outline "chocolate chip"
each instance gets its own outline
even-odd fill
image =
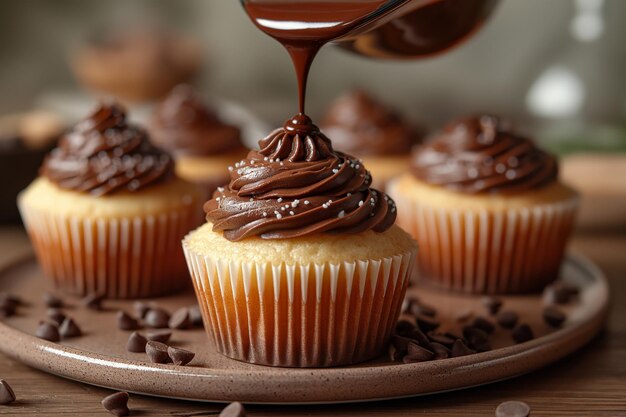
[[[189,307],[189,315],[191,323],[194,327],[203,327],[203,321],[201,313],[201,311],[198,305],[194,305]]]
[[[529,325],[525,324],[519,324],[513,329],[512,334],[513,338],[516,343],[522,343],[533,339],[534,335],[532,330]]]
[[[445,334],[430,332],[427,336],[431,342],[433,342],[441,344],[445,346],[451,347],[454,343],[457,338],[451,337]]]
[[[195,353],[184,349],[169,346],[167,351],[170,359],[176,365],[186,366],[195,356]]]
[[[39,338],[53,342],[60,342],[60,336],[58,327],[55,323],[47,322],[40,322],[35,334]]]
[[[494,324],[488,320],[484,318],[479,316],[474,319],[471,325],[474,327],[479,329],[489,334],[491,334],[494,332],[495,328]]]
[[[83,298],[81,302],[84,307],[89,309],[98,311],[102,309],[102,303],[105,298],[104,294],[96,292],[89,294]]]
[[[414,342],[410,342],[408,345],[407,354],[403,358],[403,363],[415,363],[427,361],[431,360],[434,356],[433,352],[421,346]]]
[[[66,317],[62,310],[57,308],[49,308],[46,313],[49,319],[61,326]]]
[[[399,350],[393,343],[390,343],[388,350],[389,359],[392,361],[401,361],[405,354],[406,354],[406,350],[404,351]]]
[[[483,352],[491,350],[491,347],[488,334],[484,331],[478,328],[471,326],[465,326],[463,329],[463,334],[469,345],[472,348],[478,352]]]
[[[519,319],[518,314],[513,311],[507,310],[498,313],[496,319],[499,325],[505,328],[509,329],[513,329],[516,325]]]
[[[476,352],[468,347],[461,339],[457,339],[454,344],[451,350],[451,357],[456,358],[454,357],[459,357],[469,355],[476,353]]]
[[[482,298],[482,302],[485,307],[490,314],[492,315],[496,315],[499,311],[502,306],[503,303],[501,299],[491,296],[486,296]]]
[[[432,318],[427,316],[421,315],[420,315],[416,317],[416,322],[420,330],[425,333],[435,330],[440,326],[440,323]]]
[[[101,402],[102,406],[110,413],[116,416],[127,416],[131,413],[128,407],[129,394],[126,392],[118,392],[105,397]]]
[[[122,330],[135,330],[139,328],[139,324],[137,320],[129,315],[123,311],[118,311],[117,316],[117,327]]]
[[[543,318],[546,323],[551,326],[557,328],[561,326],[566,320],[566,315],[561,311],[555,307],[549,306],[544,309],[543,314]]]
[[[129,338],[126,345],[126,350],[130,352],[139,353],[144,353],[146,350],[147,338],[137,332],[132,332]]]
[[[396,334],[404,336],[408,335],[411,332],[415,329],[416,329],[416,325],[406,320],[400,320],[396,323],[395,332]]]
[[[145,351],[148,356],[153,363],[159,363],[161,364],[169,362],[170,359],[168,353],[168,346],[163,343],[154,341],[148,341],[146,345]]]
[[[17,296],[4,292],[0,292],[0,304],[3,304],[8,303],[16,307],[17,307],[23,304],[22,300]]]
[[[508,401],[500,404],[496,409],[495,413],[496,417],[528,417],[530,414],[530,407],[526,403],[518,401]]]
[[[11,403],[15,401],[16,397],[14,392],[9,384],[4,380],[0,379],[0,405],[6,405]]]
[[[244,408],[242,404],[238,402],[234,402],[230,404],[225,408],[221,412],[218,417],[245,417],[246,413]]]
[[[59,326],[59,331],[60,335],[64,338],[78,337],[82,335],[82,332],[78,325],[75,323],[73,319],[69,318],[65,318],[60,327]]]
[[[150,341],[154,341],[158,342],[165,343],[169,341],[172,335],[172,332],[168,330],[162,330],[160,331],[156,331],[148,332],[146,335],[146,339]]]
[[[63,307],[63,300],[59,297],[54,294],[47,292],[43,294],[42,298],[45,305],[50,308],[59,308]]]
[[[420,330],[416,328],[414,330],[407,334],[408,338],[418,342],[418,344],[424,347],[427,347],[430,343],[430,341],[426,335]]]
[[[0,293],[0,317],[10,317],[14,315],[19,304],[19,300],[5,293]]]
[[[168,323],[168,327],[171,329],[186,329],[190,328],[191,324],[188,308],[184,307],[177,310],[171,317]]]
[[[160,308],[150,308],[146,314],[144,319],[146,324],[150,327],[155,328],[168,328],[170,317],[169,313],[164,310]]]
[[[150,307],[148,303],[141,301],[136,301],[133,303],[133,307],[138,318],[143,319],[145,318],[146,314],[150,309]]]
[[[430,346],[430,350],[432,350],[434,354],[434,355],[433,359],[437,360],[442,359],[446,359],[450,357],[452,353],[451,354],[451,350],[447,347],[439,343],[435,342],[433,342]]]
[[[549,285],[544,289],[543,298],[544,303],[548,305],[561,304],[566,304],[579,295],[579,289],[572,285],[559,281]]]

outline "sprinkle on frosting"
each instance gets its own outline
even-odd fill
[[[47,157],[41,169],[41,174],[64,189],[88,193],[97,196],[112,194],[121,191],[136,191],[160,182],[167,180],[173,176],[174,165],[170,156],[152,145],[145,131],[127,123],[125,110],[120,105],[109,103],[101,103],[89,116],[80,122],[69,132],[61,138],[58,145]]]
[[[543,187],[556,181],[558,176],[558,164],[556,158],[536,147],[531,140],[512,131],[509,124],[491,115],[483,115],[457,120],[447,125],[444,130],[427,143],[413,150],[412,171],[417,178],[431,184],[443,186],[456,191],[468,193],[514,193]]]
[[[237,241],[254,235],[267,239],[291,238],[326,232],[339,233],[356,233],[367,230],[383,232],[393,225],[396,216],[395,203],[382,193],[370,188],[371,176],[360,161],[350,156],[334,150],[329,139],[317,128],[307,116],[298,115],[286,122],[284,127],[277,129],[259,142],[260,149],[251,151],[245,161],[230,172],[231,181],[225,189],[216,191],[212,199],[205,204],[207,220],[213,223],[214,230],[222,231],[228,240]],[[362,205],[362,200],[372,202]]]

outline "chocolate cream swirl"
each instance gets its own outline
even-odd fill
[[[384,194],[371,188],[371,176],[359,160],[334,150],[329,139],[304,115],[299,115],[286,122],[285,126],[274,131],[267,137],[259,142],[260,149],[251,151],[246,159],[235,164],[230,173],[231,181],[227,187],[219,188],[205,205],[207,220],[213,223],[214,230],[223,232],[227,240],[236,241],[253,236],[259,236],[265,239],[277,239],[292,238],[327,232],[336,233],[356,233],[368,230],[383,232],[394,224],[396,216],[395,203]]]
[[[187,85],[178,85],[157,108],[151,125],[151,136],[154,143],[158,146],[175,155],[188,155],[203,156],[220,154],[243,148],[240,131],[237,127],[222,122],[214,111]]]
[[[97,196],[107,195],[122,191],[136,191],[167,180],[173,176],[174,164],[170,156],[152,145],[145,130],[127,124],[125,110],[117,104],[100,104],[93,113],[79,123],[60,139],[58,146],[46,157],[40,173],[63,189],[87,193]]]
[[[556,158],[536,147],[533,141],[511,130],[509,125],[496,117],[488,115],[460,119],[449,124],[429,142],[415,149],[412,158],[412,172],[417,178],[430,184],[443,186],[456,191],[468,193],[516,193],[540,188],[555,182],[558,176],[558,164]]]

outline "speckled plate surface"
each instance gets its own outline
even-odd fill
[[[564,264],[563,279],[581,287],[581,295],[578,301],[562,308],[569,316],[563,328],[553,332],[541,319],[541,300],[539,296],[519,296],[503,297],[506,308],[520,312],[523,320],[532,326],[537,336],[534,340],[513,346],[509,330],[497,329],[492,341],[495,350],[470,356],[407,365],[390,363],[384,359],[351,367],[326,369],[288,369],[257,366],[233,361],[215,353],[202,330],[175,331],[170,344],[195,351],[198,356],[186,367],[150,364],[145,355],[124,351],[129,332],[116,329],[115,313],[119,309],[132,311],[132,301],[107,301],[103,312],[85,310],[76,299],[66,298],[66,313],[75,319],[84,331],[84,336],[56,344],[41,340],[33,336],[39,320],[44,318],[46,309],[41,300],[42,292],[49,291],[33,258],[20,260],[0,270],[0,290],[19,295],[29,304],[19,309],[17,315],[0,322],[0,350],[14,359],[49,373],[95,385],[149,395],[200,401],[227,402],[235,400],[250,403],[325,403],[366,401],[422,395],[471,387],[521,375],[543,367],[575,351],[591,340],[601,329],[607,313],[609,294],[607,282],[599,269],[581,256],[570,255]],[[412,292],[429,304],[437,307],[443,330],[458,330],[456,319],[460,311],[471,309],[478,314],[485,314],[479,298],[412,288]],[[159,305],[171,311],[195,302],[192,292],[158,300]]]

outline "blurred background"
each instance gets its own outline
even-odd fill
[[[502,0],[483,30],[461,47],[427,60],[403,62],[377,61],[356,56],[332,46],[324,49],[315,63],[309,84],[308,109],[313,118],[322,116],[327,105],[337,96],[350,88],[364,88],[418,124],[434,130],[447,120],[463,114],[487,111],[506,116],[558,154],[572,157],[574,168],[564,167],[564,175],[583,182],[593,193],[626,199],[626,163],[621,154],[626,152],[626,49],[625,0]],[[83,86],[97,84],[99,63],[79,52],[113,33],[150,27],[184,38],[194,44],[182,53],[186,66],[169,70],[182,79],[193,76],[196,87],[208,96],[244,107],[255,121],[258,134],[282,121],[296,111],[296,82],[289,58],[279,44],[256,29],[236,0],[1,0],[0,7],[0,115],[9,116],[39,108],[58,113],[66,124],[87,112],[92,101]],[[148,51],[138,65],[161,79],[172,75],[151,61]],[[618,220],[626,223],[624,207],[611,202]]]

